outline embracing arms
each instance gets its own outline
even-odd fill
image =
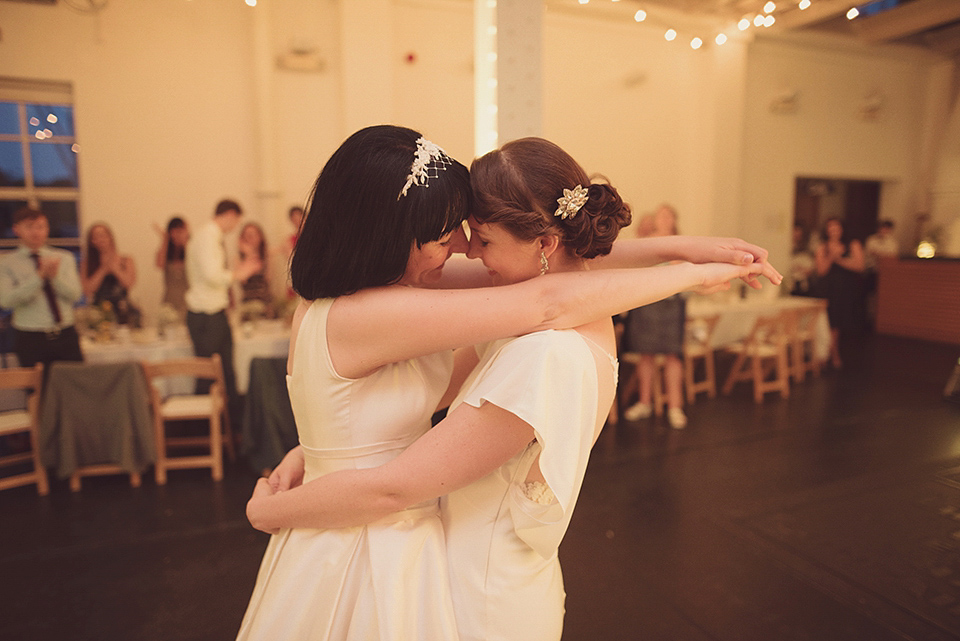
[[[331,357],[338,374],[348,377],[363,376],[386,364],[440,351],[540,330],[570,328],[662,299],[681,291],[692,290],[707,293],[728,287],[730,280],[740,278],[755,282],[758,275],[767,274],[778,284],[781,277],[765,262],[744,262],[739,264],[721,263],[694,264],[684,263],[639,269],[608,269],[550,274],[507,286],[456,290],[431,290],[397,286],[368,289],[337,299],[330,311],[327,329]]]
[[[510,412],[490,403],[485,403],[478,408],[462,403],[445,419],[417,440],[395,459],[377,468],[337,471],[299,486],[303,468],[302,451],[299,447],[292,450],[270,478],[260,478],[247,506],[247,516],[253,526],[265,532],[275,532],[282,527],[337,528],[366,524],[420,502],[447,494],[489,474],[523,449],[534,437],[533,428]]]

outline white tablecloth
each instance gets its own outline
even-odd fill
[[[130,361],[157,362],[172,359],[193,357],[193,349],[185,327],[179,327],[167,332],[164,338],[159,338],[153,330],[134,330],[128,335],[110,342],[95,342],[85,338],[80,342],[86,363],[104,363]],[[256,357],[285,357],[288,351],[290,334],[288,325],[281,321],[259,321],[255,324],[245,324],[234,328],[234,366],[238,393],[245,394],[249,384],[249,370],[251,360]],[[185,392],[193,388],[190,381],[174,384],[168,392]]]
[[[719,313],[720,317],[713,336],[713,346],[720,348],[746,338],[758,317],[772,316],[786,309],[796,309],[817,304],[817,299],[796,296],[770,297],[759,295],[753,295],[743,299],[735,296],[723,295],[719,296],[693,296],[687,300],[687,318],[704,317]],[[830,330],[826,312],[817,317],[814,346],[817,356],[821,359],[825,359],[829,356]]]

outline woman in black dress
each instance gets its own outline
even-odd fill
[[[855,331],[862,327],[863,319],[863,274],[865,267],[863,246],[857,239],[847,239],[841,219],[833,217],[826,221],[821,236],[822,241],[815,252],[815,260],[818,277],[818,295],[828,300],[828,314],[831,331],[830,362],[838,370],[842,365],[839,349],[840,332]]]

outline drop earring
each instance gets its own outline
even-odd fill
[[[549,269],[549,264],[547,258],[543,252],[541,252],[540,257],[540,275],[545,274]]]

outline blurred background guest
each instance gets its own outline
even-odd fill
[[[876,232],[866,238],[864,247],[865,279],[865,285],[867,312],[869,321],[873,324],[876,314],[876,294],[878,276],[877,263],[879,258],[896,258],[899,254],[899,248],[897,240],[893,233],[894,227],[893,221],[887,219],[880,221]]]
[[[659,374],[655,359],[658,354],[665,358],[664,373],[668,424],[675,429],[681,429],[687,426],[687,418],[683,410],[682,386],[683,372],[682,360],[685,317],[685,298],[678,293],[669,298],[629,311],[626,328],[628,349],[641,355],[637,368],[639,401],[623,412],[627,420],[634,421],[649,417],[652,412],[652,388],[654,376]],[[665,236],[678,234],[677,213],[672,206],[664,204],[651,216],[641,219],[638,236]]]
[[[818,278],[816,290],[817,295],[828,300],[827,309],[831,333],[830,352],[830,364],[837,369],[843,367],[840,352],[840,338],[842,333],[856,332],[864,327],[864,288],[863,277],[865,266],[863,246],[857,239],[848,239],[841,219],[832,216],[826,221],[821,234],[821,242],[814,254]]]
[[[270,289],[268,273],[268,249],[264,232],[261,226],[254,222],[248,222],[241,229],[238,240],[238,247],[240,258],[240,263],[250,265],[252,272],[245,278],[239,281],[241,292],[240,300],[242,309],[244,303],[259,301],[263,303],[264,308],[263,315],[268,316],[272,315],[273,300]]]
[[[791,295],[810,295],[812,286],[816,276],[816,268],[814,254],[810,248],[809,233],[800,223],[793,226],[790,274],[791,283],[789,288]]]
[[[252,261],[242,262],[232,271],[227,265],[227,255],[224,241],[226,236],[238,227],[243,211],[236,201],[225,199],[217,203],[212,220],[199,227],[191,237],[186,248],[186,268],[188,287],[186,296],[187,308],[187,326],[196,357],[210,357],[215,353],[220,355],[227,395],[230,420],[236,425],[240,424],[240,400],[237,393],[235,373],[233,366],[234,354],[232,330],[226,312],[229,302],[231,284],[245,280],[260,267]]]
[[[867,270],[873,271],[876,269],[877,259],[883,257],[897,257],[899,254],[899,248],[897,240],[893,234],[894,224],[892,220],[882,220],[879,224],[876,233],[871,235],[866,239],[864,248],[865,252],[865,266]]]
[[[288,216],[294,231],[285,243],[284,266],[283,272],[286,276],[287,284],[286,295],[288,300],[296,299],[296,295],[289,280],[289,262],[299,236],[304,214],[303,207],[294,205],[288,210]]]
[[[14,332],[14,349],[21,366],[31,367],[37,363],[43,363],[46,369],[53,361],[82,361],[83,357],[74,323],[73,306],[81,298],[82,290],[74,257],[70,252],[47,245],[50,230],[48,219],[42,211],[27,206],[14,212],[12,229],[19,240],[19,246],[0,260],[0,307],[12,310],[11,322]]]
[[[108,302],[116,315],[117,322],[122,325],[140,326],[140,311],[129,301],[129,291],[136,282],[136,268],[132,257],[120,254],[117,250],[114,236],[109,226],[102,222],[93,224],[88,231],[80,271],[83,291],[89,305],[100,306]]]
[[[187,307],[185,297],[188,285],[185,265],[186,247],[189,237],[189,231],[186,221],[178,216],[174,216],[169,221],[165,230],[155,227],[162,239],[156,254],[155,263],[157,267],[163,271],[163,292],[161,304],[166,304],[173,308],[181,317],[185,317]]]

